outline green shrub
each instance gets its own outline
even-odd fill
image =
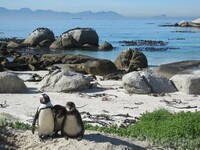
[[[172,113],[164,109],[160,109],[150,113],[148,112],[144,113],[141,117],[139,121],[135,124],[132,125],[127,128],[119,128],[115,126],[107,127],[92,126],[85,123],[85,128],[88,130],[94,130],[103,132],[108,133],[114,133],[119,135],[120,136],[136,138],[140,140],[147,140],[151,142],[156,145],[161,145],[165,147],[184,149],[200,149],[200,112],[196,112],[194,113],[190,112],[186,112]]]
[[[0,118],[0,126],[5,126],[10,127],[14,129],[26,130],[30,130],[31,129],[31,125],[24,123],[16,121],[18,122],[14,122],[8,121],[5,119]]]

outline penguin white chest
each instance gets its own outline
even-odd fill
[[[81,126],[78,122],[76,116],[72,115],[67,115],[67,117],[65,121],[64,131],[69,135],[74,136],[75,136],[80,133],[81,129]]]
[[[42,109],[39,114],[38,123],[38,135],[49,135],[53,133],[54,129],[54,119],[52,109]]]

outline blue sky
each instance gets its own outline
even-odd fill
[[[168,16],[178,16],[182,17],[197,16],[200,14],[200,0],[0,0],[0,6],[3,7],[10,9],[18,9],[26,7],[32,9],[32,10],[41,9],[48,9],[56,11],[73,12],[89,11],[88,10],[95,12],[100,11],[114,11],[127,16],[155,16],[163,14],[165,14]]]

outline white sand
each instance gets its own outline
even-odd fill
[[[147,95],[143,95],[131,94],[133,95],[126,94],[123,88],[121,88],[121,81],[97,81],[100,85],[99,88],[94,88],[79,92],[71,93],[55,93],[47,92],[51,99],[53,105],[57,105],[55,104],[65,105],[67,101],[73,101],[76,105],[78,107],[86,105],[87,106],[77,109],[81,112],[88,112],[93,115],[104,114],[110,115],[129,114],[132,118],[139,117],[142,113],[154,111],[156,109],[165,108],[173,112],[184,111],[199,111],[200,101],[200,95],[190,95],[184,94],[180,92],[170,93],[165,94],[165,96],[158,96],[158,97]],[[32,118],[35,113],[37,108],[39,104],[39,98],[42,93],[37,90],[38,82],[25,82],[31,93],[25,94],[0,94],[0,101],[1,105],[5,101],[9,106],[5,108],[0,108],[0,114],[1,116],[25,122],[29,122]],[[114,124],[119,124],[127,118],[121,117],[114,117]],[[107,94],[105,96],[91,97],[95,94],[101,94],[103,93]],[[171,102],[175,105],[168,105],[163,101],[166,100]],[[197,108],[183,109],[183,108],[189,106],[197,106]],[[48,72],[41,71],[37,71],[38,74],[43,75]],[[91,142],[85,144],[87,149],[87,144],[91,144]],[[99,149],[97,145],[97,149]]]

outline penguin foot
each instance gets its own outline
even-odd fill
[[[40,142],[45,142],[44,138],[46,138],[44,136],[40,136],[39,139]]]
[[[80,135],[77,139],[77,141],[83,140],[82,139],[82,137]]]
[[[65,136],[65,140],[68,140],[68,136]]]
[[[48,138],[49,141],[52,141],[53,139],[52,135],[51,137],[50,135]]]

